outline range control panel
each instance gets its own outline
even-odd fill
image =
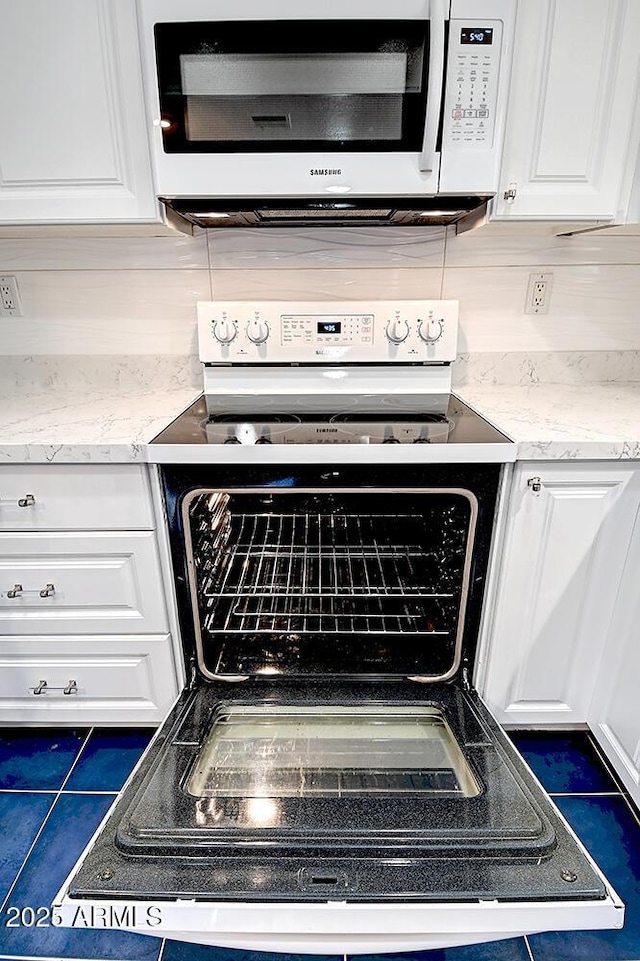
[[[229,364],[426,363],[443,364],[456,359],[458,316],[458,301],[404,301],[350,302],[198,302],[199,359],[206,364]]]
[[[501,59],[503,23],[498,20],[452,20],[450,24],[448,74],[444,113],[443,148],[472,148],[489,149],[493,146],[497,109],[498,85]]]

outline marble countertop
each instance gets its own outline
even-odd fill
[[[517,460],[561,459],[640,459],[640,382],[616,383],[592,383],[582,384],[561,384],[537,383],[532,385],[468,384],[456,388],[456,393],[470,406],[517,443]]]
[[[198,397],[202,389],[187,386],[169,389],[113,386],[88,393],[62,387],[27,391],[23,393],[0,396],[0,462],[42,462],[109,462],[122,463],[147,461],[146,445],[165,427]]]
[[[195,361],[177,357],[135,358],[126,356],[109,358],[6,358],[0,370],[0,462],[146,462],[150,460],[149,442],[201,394],[201,373]],[[578,358],[552,354],[534,358],[523,355],[479,355],[461,366],[462,380],[453,389],[458,396],[516,443],[518,460],[559,459],[640,459],[640,353],[619,356],[597,353]],[[567,382],[546,382],[541,378],[546,372],[567,378]],[[511,375],[512,383],[496,382],[498,375],[506,380]]]

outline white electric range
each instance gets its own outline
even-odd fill
[[[155,439],[149,457],[155,462],[277,463],[283,455],[300,463],[312,463],[326,458],[325,445],[333,445],[331,456],[337,463],[506,462],[515,460],[515,445],[451,392],[451,374],[458,341],[458,304],[454,301],[415,301],[367,302],[204,302],[198,304],[198,336],[205,394]]]

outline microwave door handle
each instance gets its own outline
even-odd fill
[[[445,24],[446,18],[445,7],[449,0],[430,0],[430,42],[427,105],[424,136],[419,166],[420,170],[427,173],[435,171],[438,155],[436,150],[444,83],[445,53]]]

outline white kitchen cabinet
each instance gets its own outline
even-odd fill
[[[154,221],[159,218],[154,194],[143,97],[135,2],[127,0],[0,0],[0,183],[0,223],[36,223]]]
[[[11,724],[22,722],[41,724],[151,724],[163,720],[176,696],[176,689],[169,636],[165,635],[122,635],[105,638],[96,636],[72,637],[4,637],[0,639],[0,723]]]
[[[171,639],[178,631],[166,533],[155,519],[162,516],[156,476],[140,465],[22,465],[0,466],[0,723],[120,724],[157,722],[163,718],[182,685],[182,669]]]
[[[615,462],[524,462],[516,466],[508,507],[502,556],[495,561],[499,566],[490,643],[482,693],[501,722],[521,726],[586,723],[596,681],[609,666],[600,666],[602,650],[614,615],[619,616],[619,591],[623,574],[633,577],[628,555],[632,542],[640,559],[640,534],[633,533],[640,502],[640,471],[632,465]]]
[[[45,634],[92,633],[156,633],[166,631],[168,625],[154,531],[87,531],[79,532],[50,532],[0,533],[0,633],[13,634],[40,632]]]
[[[491,215],[496,220],[534,220],[607,221],[625,218],[638,151],[639,125],[635,123],[640,61],[640,3],[636,0],[519,0],[513,65],[500,184]]]
[[[99,469],[94,466],[75,464],[20,464],[15,466],[5,465],[0,470],[0,531],[93,530],[108,529],[117,530],[154,529],[154,524],[147,473],[142,465],[101,465]]]
[[[636,501],[636,513],[632,520],[631,535],[608,634],[603,649],[593,697],[588,714],[589,725],[594,735],[636,804],[640,807],[640,704],[639,693],[640,671],[640,592],[639,587],[640,565],[640,510]]]

